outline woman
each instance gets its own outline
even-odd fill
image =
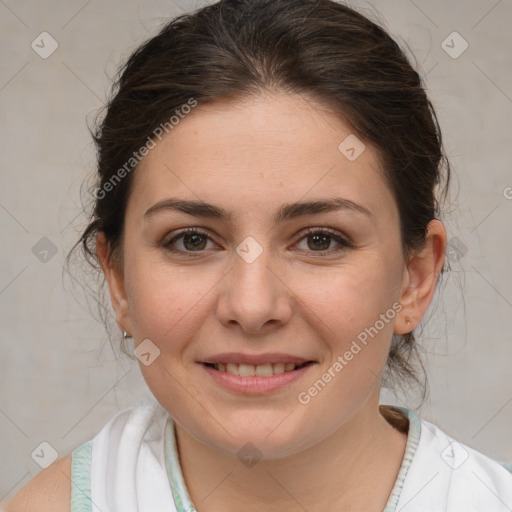
[[[456,441],[409,409],[378,405],[382,377],[418,379],[409,360],[416,350],[413,332],[430,305],[444,262],[447,240],[438,205],[450,179],[436,117],[418,76],[394,41],[381,28],[348,7],[326,0],[225,0],[175,20],[133,54],[124,67],[97,134],[99,180],[93,217],[80,240],[87,256],[98,263],[105,276],[118,325],[125,338],[133,337],[136,357],[154,400],[140,403],[116,415],[94,438],[38,475],[7,506],[6,510],[141,511],[197,510],[203,512],[308,510],[421,511],[503,511],[512,509],[512,476],[503,465]]]

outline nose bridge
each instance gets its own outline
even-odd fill
[[[237,255],[234,259],[234,271],[235,291],[242,296],[253,293],[254,295],[259,294],[261,300],[268,299],[273,295],[272,290],[275,286],[273,273],[269,269],[272,263],[269,251],[257,248],[250,242],[243,242],[237,249]]]
[[[256,332],[267,324],[284,323],[288,321],[291,311],[287,289],[276,275],[276,263],[272,258],[270,251],[264,249],[254,238],[248,237],[237,247],[236,252],[233,256],[233,267],[228,279],[224,282],[219,299],[218,312],[219,320],[226,324],[238,323],[245,331]]]

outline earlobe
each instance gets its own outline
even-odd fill
[[[131,323],[129,315],[128,301],[125,290],[124,281],[124,276],[122,271],[113,259],[110,245],[103,232],[99,232],[97,236],[97,250],[98,258],[108,286],[112,305],[115,313],[117,323],[121,331],[126,331],[131,332]]]
[[[405,334],[412,331],[419,324],[430,304],[435,291],[438,276],[444,263],[446,247],[446,231],[444,226],[439,220],[433,220],[428,224],[425,244],[421,250],[413,254],[408,263],[404,273],[404,283],[400,300],[403,307],[395,323],[394,334]]]

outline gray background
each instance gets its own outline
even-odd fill
[[[0,192],[0,347],[0,500],[6,498],[42,469],[30,455],[43,441],[48,443],[62,456],[94,436],[113,414],[148,392],[137,365],[120,354],[117,340],[111,345],[102,325],[88,312],[88,283],[78,269],[71,276],[63,271],[64,257],[85,224],[80,197],[80,183],[94,172],[95,152],[85,124],[102,104],[119,62],[168,18],[194,8],[198,2],[151,0],[0,1],[0,109],[2,117]],[[512,384],[510,373],[512,358],[512,280],[511,263],[512,163],[512,1],[377,0],[350,3],[371,16],[381,18],[388,29],[412,50],[438,113],[454,172],[451,207],[445,220],[449,233],[452,270],[447,274],[422,336],[432,393],[418,413],[460,441],[504,462],[512,462]],[[60,46],[48,59],[42,59],[30,46],[43,30],[49,32]],[[455,30],[469,43],[468,49],[455,60],[442,48],[442,42]],[[406,399],[384,390],[382,401],[414,407],[414,397]],[[461,50],[460,40],[447,39],[453,51]]]

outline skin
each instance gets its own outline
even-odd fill
[[[402,253],[397,205],[385,180],[378,151],[369,144],[355,161],[349,161],[337,148],[352,131],[349,126],[310,98],[269,92],[238,101],[199,106],[150,151],[137,168],[126,212],[121,261],[114,257],[102,233],[98,237],[98,252],[120,329],[132,334],[136,346],[148,338],[161,352],[149,366],[139,364],[145,380],[159,402],[175,420],[180,462],[192,501],[199,512],[263,511],[383,510],[403,459],[407,436],[392,427],[379,412],[380,384],[393,333],[402,334],[415,329],[429,306],[444,259],[447,235],[441,221],[431,220],[425,245],[406,262]],[[198,362],[220,352],[283,352],[316,361],[304,377],[278,391],[258,396],[243,396],[216,385]],[[306,406],[297,397],[323,375],[360,334],[396,303],[403,307]],[[347,209],[314,214],[275,223],[272,216],[286,203],[344,197],[371,211],[371,216]],[[229,221],[201,217],[165,208],[145,217],[146,210],[168,198],[209,202],[232,213]],[[331,237],[319,249],[305,228],[330,229],[353,244],[346,248]],[[200,252],[182,237],[173,241],[176,253],[165,247],[182,229],[192,227],[206,231],[209,237],[200,237]],[[248,237],[254,238],[264,251],[251,264],[240,257],[235,249]],[[236,454],[248,441],[256,446],[262,457],[252,468],[244,465]]]

